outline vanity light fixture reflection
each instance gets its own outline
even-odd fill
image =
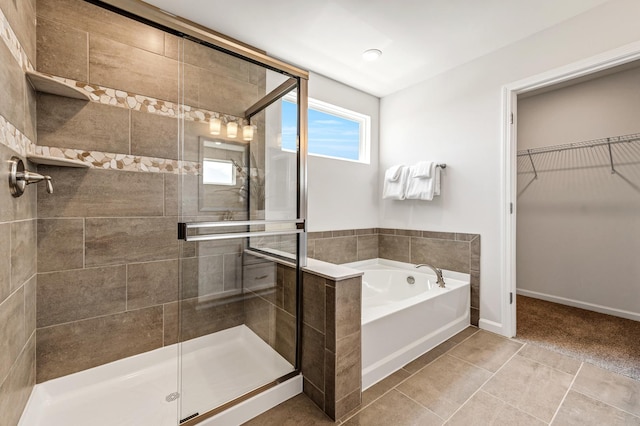
[[[230,122],[226,124],[227,133],[227,137],[230,138],[236,138],[237,135],[238,125],[236,122]]]
[[[251,141],[253,138],[254,130],[252,125],[247,125],[243,126],[243,140],[246,141]]]
[[[215,135],[220,135],[221,129],[221,120],[218,118],[211,118],[209,124],[209,128],[210,134]]]

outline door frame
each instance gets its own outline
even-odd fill
[[[635,42],[612,50],[530,77],[502,86],[502,119],[503,123],[502,140],[502,210],[501,218],[502,230],[502,248],[501,265],[503,334],[508,337],[515,337],[517,328],[516,317],[516,229],[517,203],[517,167],[516,163],[517,147],[517,95],[572,80],[640,59],[640,42]]]

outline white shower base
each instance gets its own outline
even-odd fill
[[[178,421],[197,412],[201,414],[293,371],[294,367],[247,327],[243,325],[185,342],[181,345],[172,345],[35,385],[20,422],[19,426],[84,426],[88,425],[97,426],[175,426]],[[260,395],[242,403],[242,416],[247,420],[273,406],[301,392],[301,376],[297,376],[287,385],[278,385],[279,391],[265,392],[267,401],[260,401]],[[233,421],[222,413],[200,424],[207,425],[231,424],[241,420],[236,413]],[[180,391],[180,397],[167,402],[167,396]],[[180,350],[183,360],[178,364],[177,357]],[[182,382],[181,391],[178,385],[179,376]],[[252,401],[257,408],[251,409]]]

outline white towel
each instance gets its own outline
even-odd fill
[[[432,174],[433,161],[421,161],[412,167],[411,178],[431,178]]]
[[[430,172],[431,178],[409,178],[407,184],[406,195],[406,199],[428,200],[432,200],[436,193],[437,180],[439,183],[439,170],[434,171],[435,165],[432,161],[431,166],[432,171]],[[413,169],[411,174],[413,175]]]
[[[395,165],[386,170],[385,175],[385,180],[387,181],[394,182],[398,180],[401,174],[403,166],[404,168],[405,166],[403,165]]]
[[[441,187],[441,168],[436,166],[435,169],[435,174],[434,181],[435,179],[434,188],[434,195],[440,195]]]
[[[405,200],[405,192],[407,181],[409,174],[409,168],[405,166],[400,166],[398,170],[398,178],[395,180],[390,180],[386,177],[390,170],[385,173],[385,178],[383,186],[383,198],[388,199],[401,200]]]

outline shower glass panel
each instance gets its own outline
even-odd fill
[[[298,372],[298,307],[299,247],[304,247],[303,221],[299,219],[300,153],[281,150],[282,135],[288,131],[297,137],[299,128],[282,129],[281,97],[292,92],[298,96],[299,81],[295,78],[202,44],[184,38],[179,45],[181,68],[181,141],[180,158],[183,163],[179,192],[180,204],[179,237],[181,241],[180,278],[180,299],[176,309],[180,346],[180,419],[192,424],[248,397]]]

